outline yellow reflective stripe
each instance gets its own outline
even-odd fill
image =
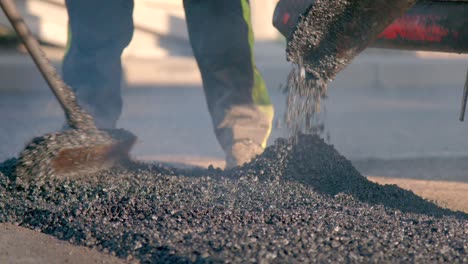
[[[255,104],[260,105],[271,105],[270,97],[269,97],[267,88],[262,76],[261,75],[257,68],[254,65],[254,86],[252,90],[252,97]]]
[[[243,14],[244,19],[247,25],[249,30],[248,34],[248,38],[249,44],[251,48],[251,52],[253,49],[254,41],[254,37],[252,29],[251,20],[251,15],[250,6],[248,0],[240,0],[241,2]],[[252,57],[252,63],[254,60],[252,55]]]
[[[72,36],[71,28],[69,24],[68,23],[67,34],[67,41],[65,51],[65,55],[69,52],[71,44]]]
[[[267,119],[268,117],[269,126],[261,145],[262,148],[266,148],[268,139],[270,135],[272,130],[272,126],[274,115],[274,109],[272,105],[271,104],[269,105],[259,105],[257,106],[260,111],[264,114]]]
[[[248,27],[248,40],[251,52],[251,61],[253,68],[254,81],[252,93],[253,100],[255,104],[260,105],[271,105],[271,103],[265,83],[260,73],[256,67],[253,54],[254,54],[254,36],[252,28],[251,19],[251,15],[250,6],[248,0],[240,0],[242,8],[243,14],[244,19]]]
[[[244,19],[249,29],[248,34],[248,40],[251,52],[251,56],[253,69],[253,74],[254,82],[252,92],[252,98],[254,103],[258,108],[265,116],[269,122],[269,126],[261,146],[266,149],[267,142],[269,137],[271,133],[273,120],[274,116],[274,109],[271,103],[267,88],[263,78],[258,70],[255,65],[254,56],[254,36],[252,28],[251,19],[251,15],[250,6],[248,0],[240,0],[241,2],[243,14]]]

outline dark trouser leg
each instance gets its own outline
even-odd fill
[[[121,57],[122,51],[129,43],[133,34],[133,22],[132,18],[133,6],[133,0],[65,0],[69,16],[69,47],[63,62],[63,73],[65,82],[71,86],[76,92],[80,105],[92,114],[99,128],[114,128],[121,113],[122,106],[121,89],[122,74]]]
[[[217,138],[224,150],[228,153],[236,141],[251,140],[260,146],[264,147],[270,132],[273,115],[273,111],[264,82],[254,64],[252,50],[253,36],[250,24],[250,8],[247,0],[183,0],[192,48],[200,69],[203,81],[205,94]]]

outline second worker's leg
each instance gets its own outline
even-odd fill
[[[100,128],[114,128],[121,113],[122,107],[121,89],[122,75],[121,55],[123,50],[129,43],[133,34],[133,22],[132,18],[133,6],[133,0],[65,0],[69,16],[69,38],[68,47],[63,64],[63,73],[65,82],[73,88],[77,95],[78,101],[95,119],[96,125]]]
[[[250,19],[250,9],[248,0],[184,0],[184,4],[191,45],[202,75],[205,94],[217,138],[226,154],[226,164],[228,168],[243,164],[262,152],[265,147],[271,128],[273,116],[273,110],[264,81],[254,64],[253,57],[253,36]]]

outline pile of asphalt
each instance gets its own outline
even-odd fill
[[[178,170],[157,164],[133,163],[92,176],[85,180],[51,178],[46,184],[39,186],[18,185],[13,172],[16,162],[13,158],[0,165],[0,222],[8,222],[44,232],[79,245],[83,245],[111,253],[123,258],[135,258],[145,263],[236,262],[280,263],[301,262],[435,262],[464,263],[468,262],[468,215],[443,209],[395,186],[382,186],[369,182],[354,169],[350,162],[316,136],[300,136],[295,144],[281,139],[252,162],[236,170],[224,171],[215,168]]]

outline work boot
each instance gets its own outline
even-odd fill
[[[260,145],[251,140],[245,139],[247,140],[242,140],[236,141],[228,151],[226,151],[226,169],[231,169],[235,167],[244,165],[244,164],[249,162],[253,159],[258,155],[262,154],[264,150]]]

